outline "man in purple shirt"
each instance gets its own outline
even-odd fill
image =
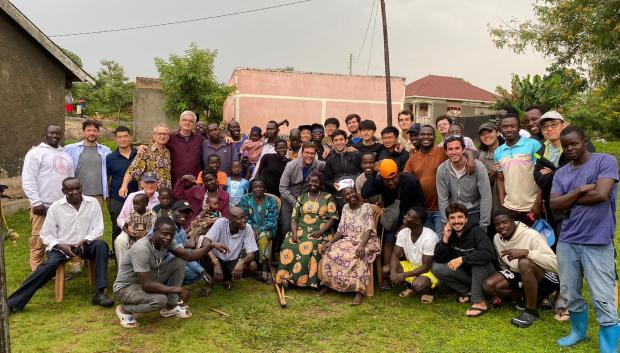
[[[202,135],[193,132],[197,117],[194,112],[188,110],[181,113],[179,120],[179,130],[170,134],[170,138],[166,144],[171,156],[171,177],[172,185],[184,175],[192,175],[197,176],[202,169],[201,158],[201,145],[205,139]]]
[[[570,317],[571,330],[569,335],[556,341],[561,346],[571,346],[585,340],[588,323],[588,307],[582,295],[583,278],[585,274],[599,326],[599,344],[600,352],[617,352],[620,328],[615,300],[616,288],[615,257],[613,241],[616,223],[616,207],[618,175],[618,163],[614,157],[610,155],[589,152],[586,148],[586,138],[582,129],[576,126],[568,126],[561,132],[560,137],[563,151],[571,162],[556,170],[553,180],[550,199],[551,209],[564,214],[557,250],[557,256],[560,281],[561,296],[566,299]]]
[[[221,163],[220,170],[229,175],[231,174],[231,166],[232,162],[238,160],[238,155],[234,145],[225,142],[225,141],[221,136],[221,132],[218,123],[208,123],[208,139],[202,142],[201,148],[203,165],[208,166],[208,157],[212,154],[219,155]]]

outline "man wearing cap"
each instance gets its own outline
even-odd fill
[[[432,230],[439,235],[443,229],[442,220],[442,216],[439,211],[438,197],[436,183],[437,168],[448,159],[446,153],[442,148],[435,146],[435,131],[431,125],[426,125],[418,127],[419,137],[419,150],[411,155],[405,166],[404,172],[415,175],[419,180],[424,196],[424,206],[427,212],[427,218],[424,225]],[[414,131],[409,134],[415,134],[416,124],[409,129]]]
[[[196,175],[202,170],[201,155],[201,146],[205,138],[201,135],[192,131],[196,123],[197,118],[194,112],[187,110],[182,112],[179,118],[179,130],[171,133],[166,145],[170,153],[171,161],[171,182],[173,186],[178,179],[187,174]]]
[[[381,222],[384,228],[383,251],[384,265],[382,270],[384,274],[384,283],[380,284],[383,289],[391,288],[389,277],[390,263],[392,251],[396,240],[396,233],[402,224],[404,216],[409,209],[413,207],[424,207],[424,195],[418,179],[415,175],[406,173],[400,173],[396,162],[390,159],[385,159],[379,163],[379,173],[367,180],[362,188],[362,198],[367,199],[375,195],[381,195],[385,207]]]
[[[412,152],[413,146],[407,135],[412,127],[415,121],[413,114],[411,111],[405,109],[398,113],[398,124],[401,130],[399,135],[398,142],[407,152]]]
[[[420,143],[420,139],[419,135],[421,131],[421,124],[417,123],[415,123],[411,125],[411,126],[406,132],[409,138],[409,141],[412,147],[410,151],[410,155],[416,152],[421,148]]]
[[[566,125],[565,121],[562,115],[556,111],[547,111],[539,120],[540,129],[545,139],[541,148],[537,151],[536,155],[537,159],[534,171],[534,176],[536,183],[542,191],[547,220],[554,229],[557,236],[559,232],[561,221],[564,217],[561,213],[553,211],[550,206],[550,194],[552,186],[553,178],[557,169],[569,163],[568,157],[563,153],[560,136]],[[590,152],[595,152],[594,146],[586,139],[586,149]]]

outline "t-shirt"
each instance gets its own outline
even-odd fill
[[[169,251],[183,246],[176,243],[173,239],[167,249],[159,253],[159,250],[154,249],[151,243],[151,237],[147,236],[136,241],[127,252],[119,266],[117,276],[113,286],[113,293],[119,290],[134,284],[141,284],[136,273],[152,272],[153,277],[157,277],[157,267],[162,265]]]
[[[429,152],[428,154],[423,153],[421,150],[411,154],[404,168],[404,172],[416,175],[424,193],[424,207],[428,210],[426,211],[434,212],[438,211],[438,197],[436,185],[436,176],[438,167],[448,158],[444,150],[441,148],[434,146]]]
[[[97,150],[97,146],[85,146],[81,154],[80,153],[78,164],[76,170],[76,176],[80,181],[82,185],[82,194],[89,196],[103,195],[102,174],[102,160]]]
[[[611,244],[615,234],[617,187],[614,186],[610,195],[608,201],[592,205],[573,205],[568,215],[563,220],[560,235],[560,241],[573,244],[604,245]],[[563,195],[568,193],[577,188],[586,184],[595,184],[597,180],[607,178],[612,179],[617,183],[619,179],[618,170],[618,162],[614,157],[606,154],[592,153],[591,158],[581,166],[575,167],[570,163],[558,169],[554,176],[551,193]]]
[[[504,176],[505,197],[503,206],[514,211],[525,212],[529,212],[535,202],[537,194],[537,186],[535,182],[533,174],[536,161],[535,155],[542,145],[535,139],[521,137],[514,146],[510,147],[505,143],[499,146],[494,153],[494,162],[499,163]]]
[[[422,266],[422,259],[423,255],[434,256],[435,247],[438,241],[438,237],[435,232],[428,228],[424,227],[421,235],[415,243],[412,242],[411,235],[411,228],[406,227],[398,232],[397,236],[396,245],[403,248],[406,259],[414,266]]]
[[[226,218],[219,218],[213,225],[206,235],[199,238],[198,244],[202,244],[202,241],[205,236],[214,242],[219,242],[224,244],[228,247],[229,251],[226,255],[218,251],[214,252],[219,259],[223,261],[231,261],[239,259],[239,257],[242,249],[248,254],[258,250],[252,227],[247,222],[244,229],[235,234],[230,234],[230,229],[229,225],[230,221]]]
[[[554,166],[558,167],[560,157],[563,151],[561,145],[560,147],[556,147],[549,143],[550,144],[547,144],[545,153],[544,157],[550,161]]]
[[[239,181],[234,180],[230,177],[228,178],[227,191],[229,194],[229,204],[231,208],[238,205],[240,201],[241,197],[247,193],[249,188],[249,184],[248,180],[243,178]]]

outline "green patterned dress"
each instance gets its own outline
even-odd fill
[[[287,234],[283,242],[280,254],[280,262],[276,275],[276,283],[286,282],[299,287],[307,287],[318,288],[320,281],[318,275],[318,264],[321,257],[319,250],[333,235],[331,231],[325,232],[322,238],[316,239],[308,238],[311,233],[318,232],[321,227],[331,219],[338,219],[336,204],[332,194],[320,192],[316,201],[311,201],[308,193],[300,195],[293,210],[292,217],[297,223],[297,234],[299,238],[299,243],[293,243],[291,231]]]

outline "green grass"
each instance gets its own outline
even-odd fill
[[[542,312],[542,318],[530,329],[517,329],[509,322],[516,312],[508,305],[473,320],[463,316],[467,306],[456,303],[454,296],[442,296],[430,305],[420,305],[419,296],[403,299],[398,297],[398,289],[378,293],[358,307],[349,306],[353,295],[333,293],[324,298],[318,298],[309,290],[287,290],[289,308],[281,309],[277,304],[273,287],[248,279],[240,282],[230,293],[217,286],[209,298],[197,297],[197,286],[190,286],[194,295],[189,305],[194,315],[190,320],[162,319],[155,313],[139,316],[140,328],[133,330],[122,329],[113,310],[92,306],[90,302],[91,290],[88,285],[87,277],[84,273],[66,283],[64,303],[54,303],[53,282],[47,285],[38,292],[23,312],[10,316],[11,341],[13,352],[306,352],[459,352],[594,352],[598,349],[597,326],[592,311],[590,317],[589,340],[573,348],[559,350],[554,341],[569,331],[568,323],[555,322],[550,312]],[[5,249],[9,292],[14,291],[29,273],[27,242],[30,229],[27,212],[21,212],[9,218],[8,222],[21,236],[15,246],[9,245]],[[620,151],[620,143],[611,143],[602,147],[596,146],[599,151]],[[116,266],[111,261],[109,280],[111,286],[116,272]],[[106,213],[106,240],[110,242],[109,220]],[[208,308],[216,308],[231,315],[222,317]]]

